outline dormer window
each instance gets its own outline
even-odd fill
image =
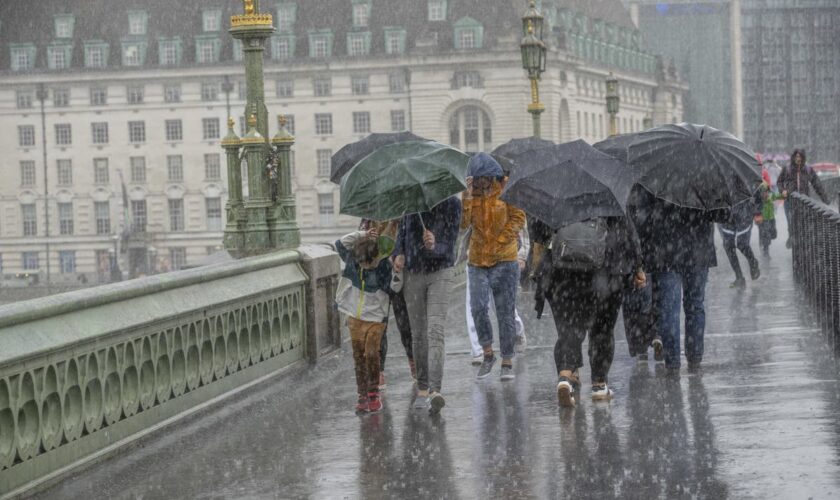
[[[366,0],[355,0],[353,6],[353,27],[366,27],[368,26],[370,10],[370,3]]]
[[[34,63],[36,52],[36,48],[34,44],[12,44],[10,48],[11,56],[11,67],[12,71],[22,71],[31,69],[34,67]]]
[[[447,4],[446,0],[428,0],[428,21],[446,21],[446,10]]]
[[[454,40],[456,49],[465,50],[482,48],[483,44],[483,26],[476,20],[469,17],[465,17],[454,23]]]
[[[281,3],[277,8],[277,29],[281,32],[292,31],[296,20],[296,4],[292,3]]]
[[[129,35],[141,36],[146,34],[147,30],[147,14],[143,11],[132,11],[128,13],[129,21]]]
[[[203,32],[215,32],[220,30],[221,22],[221,11],[217,10],[211,10],[202,12],[203,26]]]
[[[326,58],[331,57],[333,36],[331,31],[327,30],[321,30],[323,31],[309,32],[309,54],[311,58]]]
[[[55,17],[55,37],[59,39],[67,39],[73,37],[74,25],[74,17],[70,15],[60,15]]]

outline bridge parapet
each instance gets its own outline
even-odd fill
[[[67,293],[0,307],[0,496],[17,493],[54,480],[81,462],[95,459],[231,392],[253,384],[302,359],[313,360],[329,346],[338,343],[338,322],[333,305],[339,263],[335,253],[305,246],[298,251],[287,251]]]

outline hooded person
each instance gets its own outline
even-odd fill
[[[471,229],[469,245],[468,270],[468,282],[471,312],[480,345],[483,351],[483,360],[477,375],[478,379],[486,378],[491,372],[496,359],[493,349],[493,331],[489,313],[491,295],[497,315],[501,356],[501,380],[509,380],[514,378],[512,363],[515,351],[516,326],[515,315],[516,298],[519,280],[519,235],[525,224],[526,218],[524,211],[500,200],[505,175],[498,162],[488,154],[481,152],[472,157],[468,166],[467,189],[462,195],[463,212],[460,229]]]
[[[790,164],[781,173],[778,178],[777,183],[780,192],[785,200],[784,207],[786,217],[788,221],[789,238],[786,244],[787,248],[791,248],[790,236],[792,233],[792,206],[787,199],[793,192],[798,192],[806,196],[810,196],[811,185],[824,203],[829,204],[829,199],[816,173],[811,167],[806,164],[806,154],[804,149],[795,149],[791,155]]]

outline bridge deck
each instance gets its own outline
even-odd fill
[[[742,292],[728,289],[732,274],[725,260],[711,274],[708,293],[706,353],[703,374],[665,375],[651,363],[642,365],[628,357],[621,326],[616,331],[617,353],[610,379],[617,397],[609,404],[584,401],[576,410],[559,410],[555,399],[552,348],[555,336],[551,317],[536,321],[529,313],[531,302],[526,294],[520,304],[529,337],[529,351],[516,361],[517,380],[503,384],[496,376],[476,384],[467,352],[462,294],[453,300],[444,385],[447,405],[439,420],[409,409],[412,389],[396,331],[390,332],[391,352],[387,365],[386,411],[375,416],[356,417],[351,410],[355,399],[351,357],[347,349],[317,366],[272,381],[173,426],[119,456],[75,475],[41,496],[69,498],[503,498],[823,498],[840,493],[840,377],[817,327],[793,306],[797,294],[791,278],[790,255],[777,240],[771,261],[762,261],[763,277]]]

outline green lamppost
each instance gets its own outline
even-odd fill
[[[531,86],[531,102],[526,109],[532,115],[533,129],[533,134],[536,138],[541,136],[540,115],[545,109],[544,105],[540,102],[539,89],[539,81],[546,68],[546,59],[547,49],[543,39],[544,18],[536,8],[535,0],[531,0],[529,8],[522,19],[524,37],[520,44],[523,68],[527,71]]]
[[[618,81],[611,72],[606,81],[606,99],[607,111],[610,117],[610,136],[617,135],[617,113],[619,112],[620,98],[618,90]]]

